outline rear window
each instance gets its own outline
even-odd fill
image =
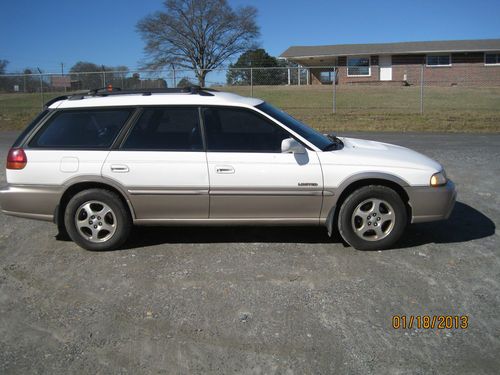
[[[134,110],[130,108],[121,108],[119,109],[105,109],[77,110],[65,111],[57,113],[51,118],[48,121],[29,144],[30,147],[39,148],[54,148],[77,149],[81,148],[102,149],[109,148],[112,144],[118,133]]]

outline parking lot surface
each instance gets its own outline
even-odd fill
[[[56,239],[57,229],[53,224],[10,217],[0,214],[0,373],[43,373],[58,374],[81,373],[158,373],[327,374],[340,373],[363,374],[495,374],[500,367],[500,245],[499,237],[500,135],[361,133],[352,135],[411,147],[434,158],[443,164],[459,192],[457,204],[448,221],[411,225],[397,248],[385,251],[363,252],[347,247],[337,238],[330,239],[323,228],[236,228],[226,227],[136,228],[125,249],[111,252],[88,252],[69,242]],[[467,329],[393,329],[393,315],[419,316],[449,315],[468,316]],[[2,162],[16,134],[0,132],[0,157]],[[0,184],[5,184],[5,172],[2,164]]]

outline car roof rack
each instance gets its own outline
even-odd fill
[[[172,94],[176,93],[189,94],[196,94],[204,96],[214,96],[210,93],[216,90],[204,88],[199,87],[201,86],[188,86],[190,87],[174,88],[160,88],[138,89],[122,90],[121,88],[117,88],[109,87],[90,90],[87,95],[92,96],[103,96],[120,95],[137,94],[141,94],[145,96],[151,95],[157,93],[168,93]]]
[[[56,102],[62,100],[70,99],[70,96],[68,95],[62,95],[64,96],[59,96],[52,99],[48,101],[44,104],[44,109],[46,109],[51,105]]]
[[[187,86],[189,87],[175,88],[162,88],[140,89],[123,90],[119,88],[108,87],[89,90],[89,91],[80,92],[56,97],[46,102],[44,107],[47,108],[54,103],[61,100],[81,100],[90,97],[103,97],[115,95],[134,95],[141,94],[144,96],[149,96],[153,94],[165,93],[176,94],[188,94],[204,96],[214,96],[213,92],[217,92],[217,90],[206,88],[202,88],[199,86]]]

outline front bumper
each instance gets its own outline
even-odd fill
[[[1,211],[8,215],[48,221],[53,221],[55,209],[59,203],[63,190],[61,187],[36,185],[9,185],[0,189],[0,203]]]
[[[454,183],[450,179],[445,185],[437,187],[408,187],[405,189],[409,197],[409,201],[412,211],[411,223],[416,223],[434,221],[447,219],[450,215],[456,200],[457,192]]]

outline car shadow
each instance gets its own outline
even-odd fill
[[[394,248],[402,248],[413,247],[431,243],[441,244],[466,242],[491,236],[495,233],[496,227],[493,221],[481,212],[466,204],[461,202],[456,202],[453,210],[448,220],[425,223],[415,224],[408,226],[404,235]]]
[[[242,226],[191,226],[189,227],[136,227],[123,249],[130,249],[164,244],[201,243],[302,243],[306,244],[343,243],[341,237],[336,233],[330,238],[323,227],[268,227],[260,226],[256,227]],[[492,220],[479,211],[464,203],[457,202],[448,220],[410,225],[400,241],[394,246],[392,250],[418,246],[431,243],[458,243],[479,239],[493,235],[496,228]]]
[[[204,243],[319,243],[327,243],[332,242],[324,227],[302,227],[252,226],[200,226],[178,227],[135,227],[129,239],[123,248],[128,249],[165,244]]]

